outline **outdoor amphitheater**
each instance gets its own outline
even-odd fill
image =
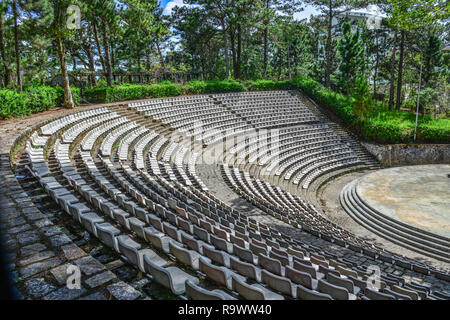
[[[38,118],[32,127],[22,129],[9,144],[3,144],[1,163],[2,212],[9,227],[5,243],[16,251],[10,255],[20,281],[14,284],[24,299],[124,299],[293,300],[444,300],[450,298],[449,266],[450,258],[450,165],[407,166],[384,169],[359,141],[298,91],[261,91],[251,92],[182,96],[76,108],[43,120]],[[82,282],[74,289],[67,284],[78,269]]]

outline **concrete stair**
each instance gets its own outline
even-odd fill
[[[356,190],[358,179],[346,185],[343,189],[340,195],[340,200],[341,204],[348,214],[357,222],[369,230],[380,236],[409,249],[420,253],[446,262],[450,262],[450,240],[414,227],[400,222],[384,215],[369,206],[358,194]]]

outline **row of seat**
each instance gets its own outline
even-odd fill
[[[82,169],[73,166],[69,150],[70,145],[57,139],[53,148],[61,173],[79,195],[74,195],[70,190],[48,177],[41,178],[49,194],[70,214],[75,217],[91,232],[124,256],[132,263],[177,294],[185,294],[190,297],[233,298],[238,294],[242,297],[277,298],[355,299],[370,295],[370,291],[363,286],[367,270],[360,270],[330,253],[325,254],[320,248],[315,248],[278,232],[273,228],[258,222],[231,208],[197,185],[202,179],[189,186],[179,173],[185,170],[188,178],[194,177],[198,154],[193,154],[177,143],[159,134],[133,136],[133,128],[121,129],[121,125],[112,130],[105,125],[102,132],[95,133],[96,139],[92,146],[100,145],[101,155],[81,150],[74,152],[81,157]],[[281,219],[282,208],[290,210],[288,217],[294,222],[294,212],[304,214],[300,224],[306,231],[308,222],[320,220],[310,206],[289,194],[260,180],[255,181],[246,173],[237,187],[248,191],[270,200],[271,205],[265,207],[267,212],[277,212]],[[115,154],[130,154],[127,148],[142,154],[141,159],[145,159],[144,150],[149,150],[150,165],[144,163],[138,167],[126,165],[128,157],[117,158]],[[386,285],[378,294],[403,294],[394,290],[394,285],[407,292],[413,290],[397,279],[383,275]],[[331,225],[311,225],[309,232],[336,230],[340,236],[352,237]],[[206,290],[194,273],[199,272],[215,283],[220,289]],[[196,272],[190,272],[171,265],[170,256]],[[88,180],[79,177],[85,168],[90,181],[99,187],[98,191],[89,187]],[[132,232],[148,246],[128,237],[127,232]],[[164,175],[170,172],[174,179],[166,179]],[[161,249],[164,254],[159,254],[151,248]],[[85,138],[93,128],[87,126]],[[90,204],[84,208],[81,199]],[[430,291],[420,299],[430,297]],[[114,144],[120,146],[115,152]],[[286,204],[276,206],[281,201]],[[261,201],[262,206],[268,201]]]

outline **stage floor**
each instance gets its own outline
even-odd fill
[[[371,173],[361,178],[356,185],[356,191],[361,199],[374,209],[384,215],[406,224],[450,239],[450,176],[450,165],[421,165],[384,169]]]

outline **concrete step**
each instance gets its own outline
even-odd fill
[[[374,216],[372,211],[367,210],[367,207],[362,206],[360,201],[356,200],[352,191],[355,187],[358,180],[355,180],[344,187],[340,195],[340,200],[341,204],[348,214],[357,222],[369,230],[380,236],[409,249],[445,262],[450,262],[450,253],[448,249],[449,248],[420,238],[420,234],[412,232],[412,230],[408,230],[402,229],[398,226],[388,224],[385,220],[380,219],[379,216]]]

